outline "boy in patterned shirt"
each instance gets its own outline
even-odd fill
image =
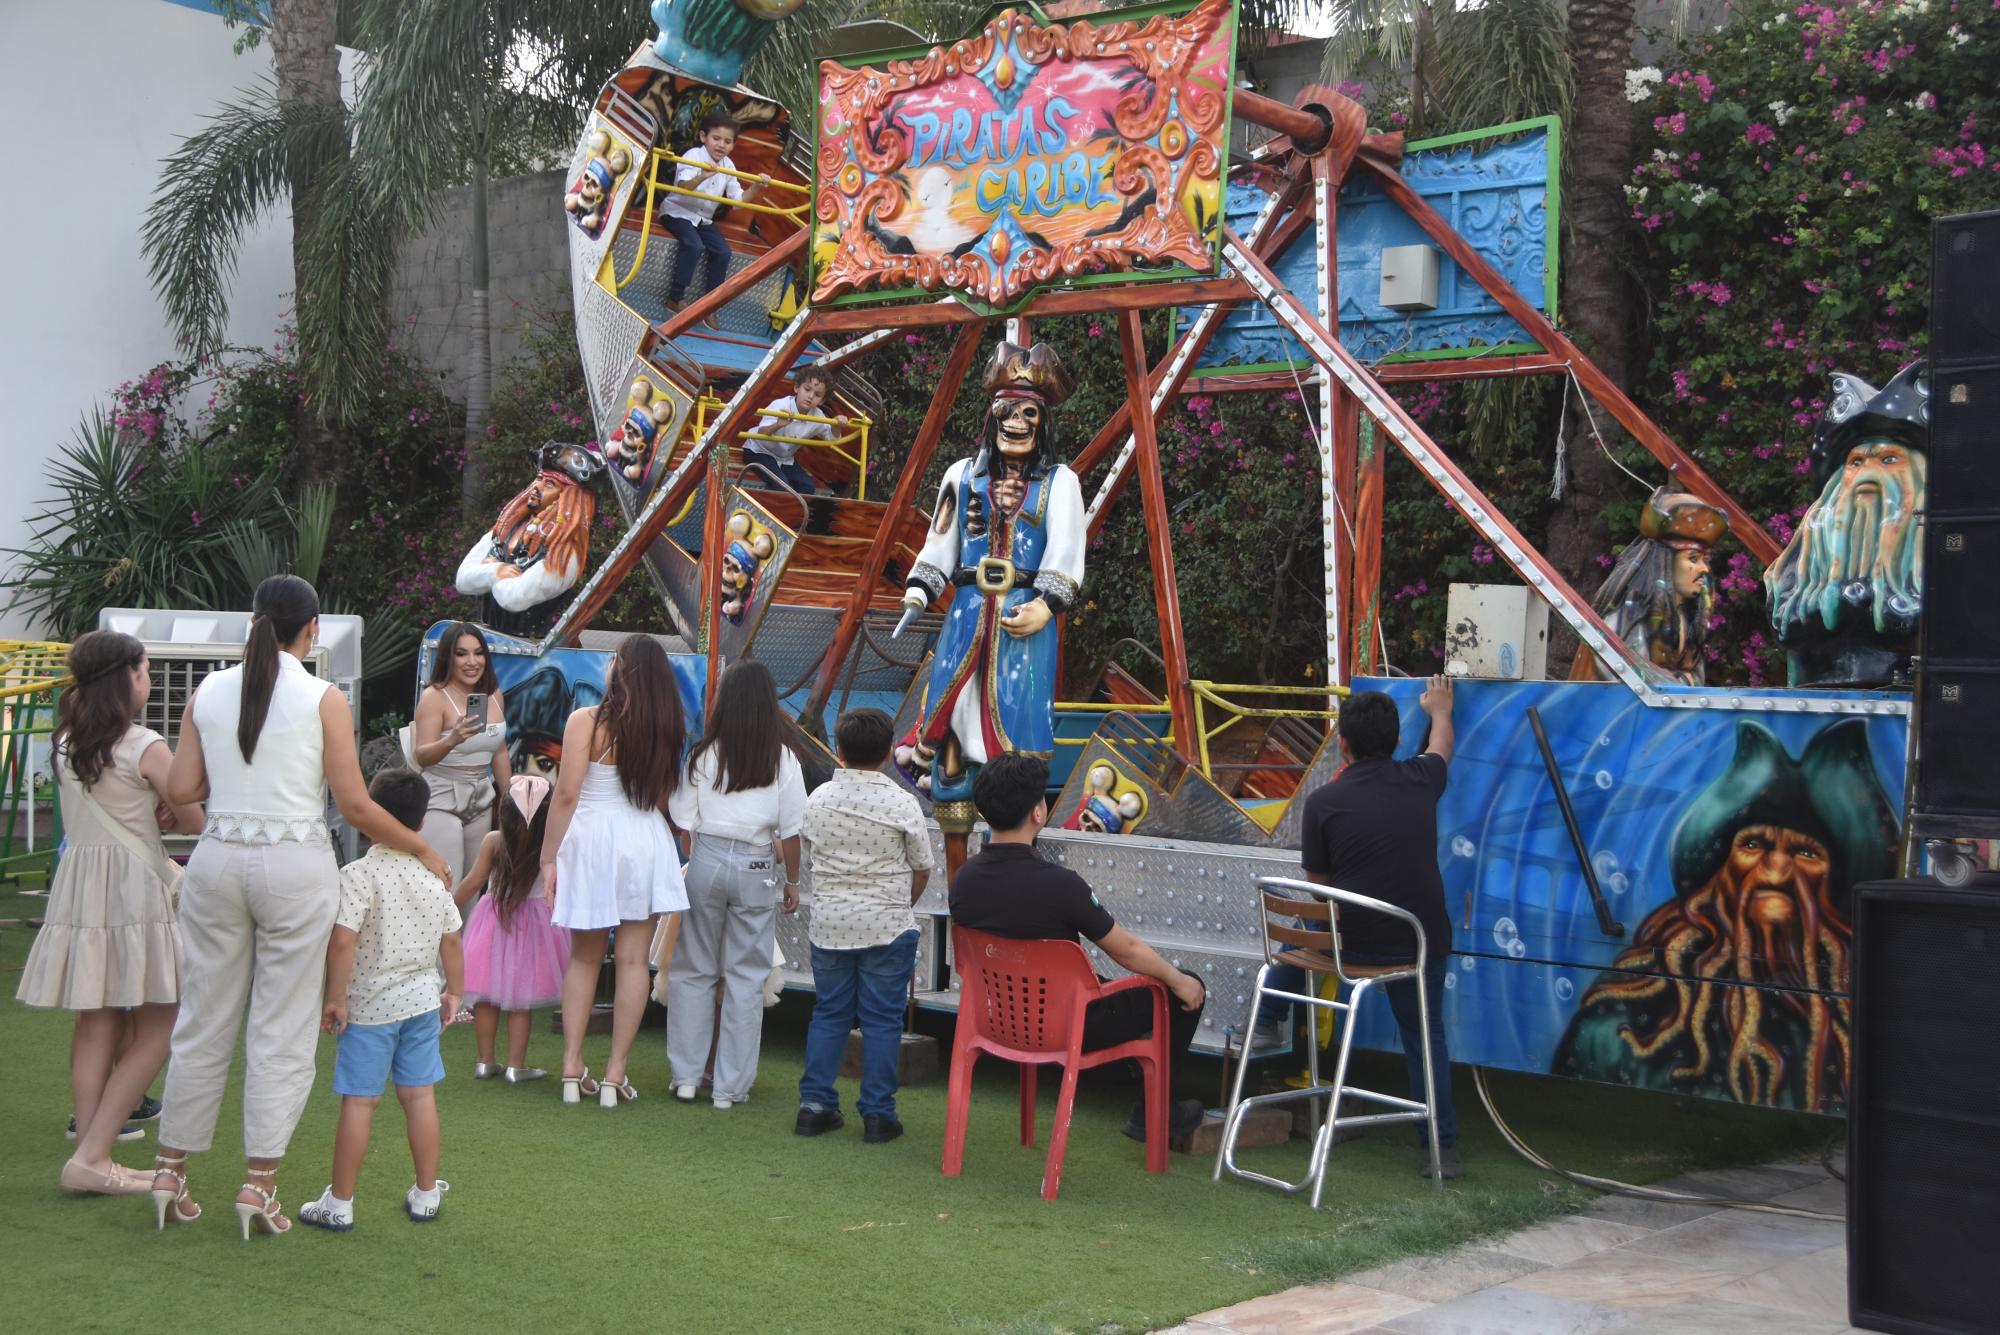
[[[433,1089],[445,1076],[440,1051],[440,1028],[456,1013],[463,990],[461,919],[449,889],[414,856],[379,845],[340,872],[340,902],[328,947],[323,1029],[338,1036],[333,1085],[342,1100],[330,1185],[321,1198],[300,1208],[300,1222],[338,1232],[352,1229],[354,1189],[383,1089],[392,1078],[405,1116],[417,1182],[406,1195],[406,1211],[414,1223],[436,1219],[447,1184],[437,1177],[442,1138]],[[427,782],[411,769],[396,768],[379,773],[370,785],[371,798],[410,829],[420,829],[430,800]]]
[[[858,1023],[862,1033],[862,1073],[856,1106],[863,1116],[865,1143],[887,1143],[904,1132],[895,1107],[906,989],[913,971],[918,937],[913,907],[924,891],[933,862],[929,833],[916,798],[882,770],[892,742],[892,721],[878,709],[855,709],[842,714],[834,726],[839,770],[808,797],[802,832],[808,843],[813,890],[809,937],[815,986],[815,1006],[808,1033],[795,1134],[813,1137],[845,1126],[835,1085],[850,1030]]]

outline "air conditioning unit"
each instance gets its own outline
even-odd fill
[[[131,634],[145,645],[150,662],[152,693],[136,721],[162,735],[170,745],[177,745],[184,712],[197,687],[210,673],[237,665],[243,658],[251,618],[249,613],[111,608],[100,611],[99,628]],[[361,722],[361,648],[364,620],[359,616],[322,614],[320,641],[302,662],[309,672],[336,685],[345,697],[354,720],[358,748]],[[329,803],[327,820],[347,858],[358,852],[358,837]],[[170,835],[165,838],[169,853],[182,854],[191,851],[193,840]]]

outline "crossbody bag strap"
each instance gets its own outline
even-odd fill
[[[121,845],[151,867],[155,874],[169,890],[177,894],[183,870],[157,848],[149,844],[126,827],[105,808],[79,779],[77,790],[98,819]]]

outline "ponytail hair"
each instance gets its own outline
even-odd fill
[[[245,764],[251,762],[268,714],[279,671],[279,648],[296,640],[305,627],[319,615],[319,600],[311,584],[296,575],[283,574],[268,577],[257,586],[252,601],[253,618],[243,661],[243,683],[237,738]]]

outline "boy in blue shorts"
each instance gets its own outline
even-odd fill
[[[440,1028],[456,1013],[463,988],[461,920],[450,890],[415,857],[378,845],[340,872],[340,902],[328,947],[323,1029],[338,1036],[333,1087],[343,1100],[334,1149],[332,1183],[321,1198],[300,1208],[300,1222],[338,1232],[353,1228],[353,1194],[382,1092],[392,1079],[405,1116],[417,1182],[406,1195],[406,1211],[415,1223],[436,1219],[447,1184],[437,1177],[442,1135],[433,1089],[445,1076],[440,1053]],[[427,782],[411,769],[397,768],[379,773],[369,787],[371,798],[410,829],[420,829],[430,800]]]

